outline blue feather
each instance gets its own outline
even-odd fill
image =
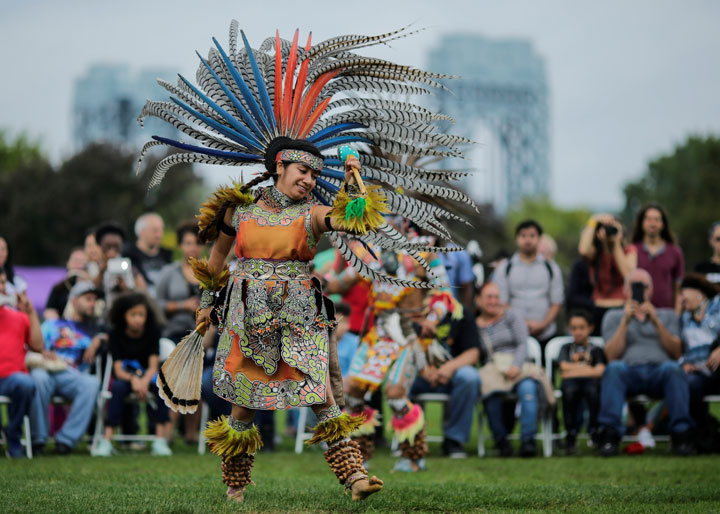
[[[240,75],[235,67],[230,60],[222,47],[216,39],[212,38],[214,43],[233,78],[239,88],[251,111],[256,122],[264,126],[269,131],[270,127],[268,122],[262,112],[260,107],[249,88]]]
[[[361,239],[355,239],[360,242],[371,255],[375,260],[379,260],[378,259],[376,255],[371,248],[366,242]]]
[[[238,152],[233,152],[217,150],[183,143],[163,137],[153,135],[152,139],[177,148],[203,154],[225,158],[247,161],[262,161],[263,157],[257,155]]]
[[[175,103],[201,120],[205,123],[224,135],[233,140],[248,147],[257,149],[257,150],[262,151],[262,149],[258,147],[256,143],[238,132],[217,122],[211,118],[200,113],[181,101],[171,96],[170,99]]]
[[[321,178],[317,178],[316,183],[316,184],[333,193],[338,193],[340,189],[336,186],[326,181]]]
[[[315,187],[312,191],[313,195],[324,205],[326,206],[330,206],[331,205],[327,199],[325,199],[323,195],[319,193]]]
[[[323,139],[325,139],[338,133],[346,130],[358,128],[367,128],[363,125],[358,123],[342,123],[334,126],[327,127],[308,138],[307,137],[308,141],[314,142]]]
[[[247,111],[243,105],[224,83],[200,54],[196,52],[201,61],[212,75],[236,108],[245,122],[250,126],[254,126],[258,131],[258,135],[262,137],[250,114]],[[238,129],[248,137],[256,141],[260,146],[260,142],[256,140],[255,136],[246,127],[242,127],[242,130]]]
[[[373,144],[371,140],[358,136],[341,136],[325,140],[322,144],[316,144],[317,148],[321,150],[347,143],[354,142],[360,142],[369,144]]]
[[[241,34],[247,53],[248,57],[259,92],[260,100],[267,119],[271,120],[272,130],[276,129],[276,125],[273,110],[264,80],[260,72],[256,59],[252,50],[243,31],[241,30]]]

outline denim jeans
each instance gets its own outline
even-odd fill
[[[613,361],[608,364],[602,377],[601,390],[601,402],[598,423],[601,428],[612,428],[620,435],[624,435],[624,427],[621,420],[622,409],[627,396],[646,394],[650,396],[664,398],[669,412],[670,428],[671,433],[681,433],[685,432],[694,426],[689,414],[689,392],[687,376],[677,362],[669,361],[659,365],[649,364],[630,366],[621,361]]]
[[[423,378],[418,376],[411,387],[410,398],[420,394],[432,392],[450,394],[450,400],[447,406],[447,419],[444,424],[444,438],[464,444],[468,442],[472,426],[474,408],[480,390],[480,380],[476,366],[463,366],[455,371],[449,384],[433,387]]]
[[[55,441],[69,446],[73,448],[86,431],[94,410],[100,385],[98,378],[71,368],[55,373],[51,373],[41,368],[33,368],[31,372],[31,376],[36,385],[36,391],[30,415],[32,438],[33,445],[45,444],[49,434],[49,423],[48,418],[50,402],[53,395],[58,395],[72,402],[68,416],[62,427],[55,435]]]
[[[121,425],[122,417],[125,404],[125,399],[133,392],[131,383],[127,381],[118,379],[114,379],[111,386],[111,390],[112,396],[109,403],[106,419],[106,426],[113,427],[117,427]],[[158,423],[162,424],[169,421],[169,410],[163,400],[159,397],[156,383],[151,381],[148,388],[148,393],[154,395],[154,402],[146,401],[146,411],[148,419],[148,426],[153,427]]]
[[[524,441],[533,440],[537,432],[538,401],[537,394],[537,384],[533,379],[527,378],[518,383],[514,389],[520,403],[521,440]],[[505,424],[503,416],[503,403],[507,397],[502,393],[492,395],[485,400],[485,410],[491,431],[496,442],[503,440],[508,436],[508,429]]]
[[[22,431],[23,417],[29,413],[35,392],[35,384],[29,374],[18,372],[10,375],[4,378],[0,378],[0,395],[6,396],[10,398],[11,402],[8,408],[8,423],[6,429],[6,434],[8,442],[8,452],[13,457],[19,457],[23,456],[23,452],[20,442]]]

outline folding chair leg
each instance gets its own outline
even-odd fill
[[[201,401],[200,404],[201,415],[200,426],[200,432],[198,438],[198,455],[204,455],[206,451],[206,440],[204,434],[204,430],[207,424],[209,416],[209,407],[206,403]]]
[[[478,416],[478,457],[484,457],[486,453],[485,448],[484,425],[484,417],[481,409]]]
[[[552,412],[546,412],[543,416],[543,453],[544,457],[551,457],[552,455],[553,438],[552,425]]]
[[[28,459],[32,459],[33,455],[32,450],[32,442],[29,417],[26,414],[23,418],[24,429],[25,441],[25,445],[26,455]]]
[[[307,419],[308,411],[309,407],[304,407],[299,409],[298,426],[297,425],[296,435],[295,448],[294,450],[296,454],[302,454],[304,447],[304,441],[305,427]]]

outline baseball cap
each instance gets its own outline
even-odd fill
[[[100,294],[100,290],[96,288],[95,284],[88,280],[83,280],[75,283],[75,285],[71,289],[69,293],[69,299],[72,300],[78,297],[88,293],[93,293],[99,296]]]

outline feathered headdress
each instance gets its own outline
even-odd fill
[[[452,77],[419,70],[380,59],[360,56],[354,50],[388,42],[409,35],[407,28],[375,36],[343,35],[312,45],[310,35],[304,47],[299,46],[297,30],[292,42],[281,39],[278,34],[263,41],[258,49],[252,49],[241,30],[242,46],[237,46],[238,24],[234,19],[230,26],[229,48],[225,49],[213,38],[214,46],[205,58],[197,54],[201,62],[196,75],[197,87],[180,74],[177,86],[158,79],[159,84],[172,94],[168,102],[147,101],[139,117],[155,116],[171,124],[194,142],[182,142],[157,136],[143,146],[138,165],[147,151],[154,146],[167,145],[186,151],[163,158],[154,171],[149,187],[157,186],[170,168],[179,163],[203,163],[239,166],[263,163],[266,149],[273,139],[283,136],[310,141],[326,155],[323,169],[313,193],[319,202],[329,206],[334,202],[344,178],[344,163],[337,156],[337,147],[350,143],[372,145],[389,154],[413,156],[462,157],[457,145],[471,142],[464,138],[439,132],[436,122],[450,119],[407,101],[356,96],[358,93],[411,95],[431,93],[427,87],[445,88],[438,80]],[[427,197],[438,197],[474,205],[467,195],[440,182],[458,178],[461,174],[448,171],[431,171],[361,150],[362,180],[382,187],[389,212],[409,218],[426,231],[451,240],[442,220],[458,218],[448,211],[407,194],[412,192]],[[384,222],[371,237],[385,247],[414,251],[424,248],[410,243],[398,232]],[[362,275],[372,279],[387,280],[355,257],[344,235],[331,233],[330,240]],[[427,287],[427,283],[392,280],[413,287]]]

